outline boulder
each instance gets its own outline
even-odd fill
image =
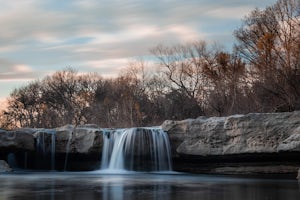
[[[34,151],[35,147],[34,146],[34,138],[32,133],[34,132],[34,129],[20,129],[12,131],[7,131],[1,130],[0,133],[0,150],[3,151],[17,152],[18,151]]]
[[[75,151],[79,153],[97,153],[99,156],[101,151],[102,153],[103,140],[102,131],[99,127],[93,126],[89,126],[91,125],[86,126],[82,125],[84,126],[80,126],[76,127],[72,140],[72,146]]]
[[[66,152],[70,152],[71,150],[71,145],[73,134],[75,127],[76,126],[71,125],[67,125],[62,127],[56,128],[56,153],[61,153],[65,154]],[[74,149],[73,151],[75,151]]]
[[[2,160],[0,160],[0,173],[7,172],[11,172],[12,170],[9,166],[6,161]]]
[[[80,154],[97,153],[99,156],[102,151],[103,140],[102,135],[102,130],[98,127],[95,125],[83,125],[75,127],[71,125],[67,125],[56,129],[56,152],[59,153],[82,153]]]
[[[244,115],[236,115],[225,117],[213,117],[209,118],[201,117],[196,119],[192,119],[180,121],[166,121],[162,124],[162,128],[168,133],[171,143],[176,150],[176,155],[209,156],[219,156],[245,154],[266,154],[284,152],[300,152],[300,111],[294,111],[296,112],[278,113],[255,113]]]
[[[177,121],[167,120],[163,123],[162,128],[163,126],[163,130],[167,132],[170,140],[170,144],[173,157],[178,157],[177,150],[178,146],[184,141],[187,136],[188,138],[188,129],[193,120],[191,119],[187,119],[182,121]]]

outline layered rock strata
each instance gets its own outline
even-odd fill
[[[288,163],[287,169],[294,172],[296,167],[300,162],[300,111],[295,112],[281,113],[256,113],[244,115],[236,115],[225,117],[214,117],[208,118],[204,117],[200,117],[196,119],[188,119],[181,121],[165,121],[162,126],[169,136],[175,160],[175,166],[177,161],[183,165],[185,169],[189,168],[198,170],[208,163],[217,163],[219,164],[210,170],[216,172],[224,170],[232,170],[231,166],[238,167],[240,171],[244,165],[238,163],[247,163],[247,166],[251,165],[255,167],[257,162],[260,165],[267,166],[275,162],[279,173],[285,171],[281,164]],[[256,167],[254,171],[267,172],[266,168]],[[276,172],[276,167],[272,166],[269,171]],[[249,167],[244,169],[250,169]]]
[[[236,115],[225,117],[200,117],[196,119],[188,119],[180,121],[173,121],[167,120],[162,125],[163,130],[167,132],[169,136],[171,145],[174,169],[181,171],[187,171],[203,173],[228,173],[232,174],[251,173],[297,173],[297,169],[300,165],[300,111],[286,113],[256,113],[244,115]],[[48,165],[55,160],[55,167],[61,170],[93,170],[100,166],[101,155],[103,146],[103,134],[106,130],[94,125],[85,125],[79,126],[68,125],[54,129],[34,129],[29,128],[10,131],[0,130],[0,160],[8,160],[8,157],[15,159],[21,168],[37,168],[36,163],[42,160]]]

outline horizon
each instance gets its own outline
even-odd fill
[[[232,0],[224,2],[219,0],[212,2],[207,0],[197,1],[192,0],[186,1],[163,1],[156,4],[151,1],[125,1],[79,1],[66,2],[48,0],[41,2],[37,0],[28,0],[16,3],[0,0],[1,4],[0,24],[6,29],[0,35],[1,46],[0,51],[0,109],[5,107],[5,101],[13,89],[27,84],[33,80],[39,79],[70,66],[80,73],[96,72],[104,77],[112,77],[118,75],[122,68],[126,67],[130,61],[140,57],[150,57],[149,49],[159,44],[168,45],[180,44],[192,41],[201,40],[220,43],[226,49],[231,50],[234,40],[233,32],[241,25],[242,19],[256,7],[262,9],[275,3],[275,0],[256,1],[240,1]]]

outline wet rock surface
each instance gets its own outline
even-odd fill
[[[237,115],[225,117],[200,117],[196,119],[188,119],[180,121],[175,121],[167,120],[162,125],[163,130],[168,133],[171,145],[173,164],[173,169],[177,171],[182,171],[202,173],[231,173],[235,174],[250,173],[293,173],[296,178],[300,164],[300,111],[287,113],[256,113],[244,115]],[[103,134],[107,137],[111,136],[104,133],[109,129],[103,129],[95,125],[89,124],[78,126],[68,125],[52,129],[43,129],[25,128],[12,131],[0,130],[0,160],[7,160],[9,154],[14,156],[17,164],[23,168],[30,168],[39,169],[41,166],[51,170],[53,165],[59,170],[90,170],[99,169],[104,141],[103,140]]]
[[[196,155],[200,156],[221,155],[249,154],[256,153],[267,153],[290,152],[300,152],[300,112],[282,113],[278,113],[238,115],[223,117],[200,118],[181,121],[166,121],[161,127],[169,134],[170,140],[174,145],[173,148],[176,148],[176,153],[182,155]]]
[[[34,138],[32,133],[34,132],[33,129],[21,129],[17,130],[11,131],[0,130],[0,151],[9,151],[13,152],[20,151],[34,151]]]
[[[11,172],[12,170],[9,165],[8,165],[6,161],[2,160],[0,160],[0,173],[7,172]]]
[[[180,171],[184,171],[215,172],[229,171],[243,173],[257,172],[266,173],[297,173],[296,166],[299,166],[300,160],[300,111],[295,112],[281,113],[256,113],[244,115],[236,115],[225,117],[214,117],[208,118],[204,117],[200,117],[196,119],[189,119],[181,121],[165,121],[161,127],[168,133],[173,150],[174,168]],[[266,167],[254,167],[265,161]],[[283,167],[286,162],[291,162],[291,166]],[[233,168],[227,163],[234,163],[235,167]],[[218,166],[214,165],[218,162]],[[275,167],[272,163],[276,163]]]
[[[102,134],[102,129],[101,129],[95,125],[86,125],[75,127],[71,125],[67,125],[56,129],[56,149],[57,153],[84,153],[82,154],[95,153],[100,154],[102,150],[103,141]]]

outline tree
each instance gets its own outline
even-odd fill
[[[245,105],[246,101],[246,94],[245,90],[249,89],[248,88],[247,79],[247,70],[244,62],[240,58],[237,54],[231,54],[224,52],[220,52],[215,55],[215,60],[213,64],[209,65],[205,65],[203,68],[203,73],[208,79],[210,83],[210,88],[208,88],[208,104],[212,110],[210,114],[221,116],[233,114],[238,113],[246,113],[249,111]]]
[[[205,41],[201,41],[188,44],[169,47],[159,46],[152,50],[159,60],[162,69],[163,79],[167,80],[169,92],[166,96],[169,110],[168,113],[174,113],[175,109],[181,112],[173,116],[167,116],[167,118],[181,118],[196,117],[203,114],[210,115],[217,115],[221,116],[231,114],[238,112],[243,113],[248,111],[245,106],[238,106],[245,103],[246,97],[246,93],[243,89],[249,88],[246,79],[247,70],[244,63],[236,53],[232,54],[225,52],[219,45],[215,44],[209,45]],[[174,102],[174,107],[171,106]]]
[[[253,87],[257,94],[257,102],[261,105],[259,111],[269,112],[280,111],[291,111],[300,108],[300,64],[300,39],[299,35],[300,25],[300,2],[297,0],[279,0],[272,6],[270,6],[263,10],[255,10],[243,21],[243,25],[235,33],[238,43],[236,47],[239,52],[248,63],[252,73]]]
[[[72,124],[76,125],[87,122],[92,120],[93,113],[91,107],[93,104],[96,85],[101,77],[95,74],[78,75],[76,71],[72,69],[65,69],[67,70],[59,71],[46,77],[42,80],[33,82],[12,92],[8,100],[8,107],[3,114],[3,123],[8,124],[13,127],[36,127],[51,128],[65,125],[66,124]]]
[[[197,102],[196,113],[194,114],[198,116],[204,113],[204,108],[206,103],[206,94],[207,80],[202,72],[203,66],[211,63],[213,54],[204,41],[200,41],[184,45],[177,45],[170,47],[165,47],[161,45],[157,46],[156,48],[152,49],[152,53],[157,57],[160,63],[161,68],[161,72],[164,76],[163,78],[168,82],[167,84],[170,93],[176,94],[176,96],[180,95],[185,99],[189,98],[188,102]],[[193,104],[193,108],[195,109],[195,104]],[[175,93],[171,92],[173,91],[178,91]],[[181,117],[187,117],[186,115]]]
[[[40,125],[42,112],[41,114],[40,109],[41,108],[40,101],[40,89],[41,89],[39,81],[35,81],[28,84],[28,86],[24,86],[20,88],[13,91],[8,99],[8,105],[7,109],[3,113],[7,126],[6,128],[25,127],[30,127],[28,126],[36,127]]]

